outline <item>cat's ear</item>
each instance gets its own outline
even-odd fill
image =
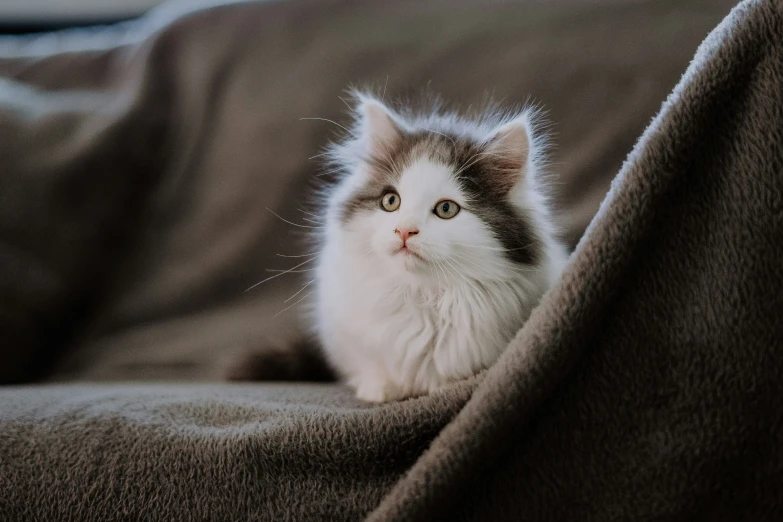
[[[503,162],[507,169],[518,172],[522,177],[524,175],[533,144],[531,137],[531,126],[527,113],[523,114],[501,125],[492,132],[487,144],[487,152]]]
[[[362,98],[357,108],[357,112],[359,123],[359,139],[366,154],[371,155],[381,154],[402,137],[402,125],[397,116],[381,102],[373,98]]]

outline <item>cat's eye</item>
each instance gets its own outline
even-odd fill
[[[384,210],[388,212],[392,212],[397,210],[400,205],[400,197],[397,193],[393,192],[388,192],[383,195],[381,201],[381,205]]]
[[[451,200],[444,200],[437,203],[434,209],[434,213],[439,217],[443,219],[450,219],[458,214],[460,210],[460,206],[455,202]]]

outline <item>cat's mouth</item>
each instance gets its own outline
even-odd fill
[[[396,255],[403,255],[406,259],[410,258],[414,258],[423,261],[425,260],[421,255],[406,245],[404,245],[397,249],[394,253]]]

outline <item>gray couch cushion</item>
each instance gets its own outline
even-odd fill
[[[298,230],[273,216],[267,207],[289,220],[297,220],[299,203],[319,166],[312,160],[337,127],[305,116],[346,122],[345,107],[338,97],[349,84],[376,85],[393,98],[426,87],[463,107],[479,103],[487,93],[516,104],[531,97],[549,109],[555,147],[552,161],[564,229],[571,245],[580,237],[627,153],[684,69],[698,43],[728,10],[731,1],[705,3],[696,1],[621,2],[617,1],[497,2],[380,1],[306,1],[238,3],[182,14],[174,4],[129,27],[0,42],[0,74],[39,91],[35,109],[20,119],[5,90],[0,126],[10,140],[0,140],[0,157],[6,166],[2,198],[12,197],[16,214],[0,218],[0,244],[18,244],[3,265],[14,273],[0,291],[5,331],[16,331],[4,368],[20,353],[36,354],[30,361],[48,362],[43,352],[67,350],[51,377],[56,380],[174,379],[221,380],[230,362],[270,344],[283,344],[299,331],[296,308],[275,317],[302,281],[295,275],[280,277],[246,294],[244,290],[274,270],[294,265],[275,255],[301,252]],[[30,159],[50,156],[45,165]]]

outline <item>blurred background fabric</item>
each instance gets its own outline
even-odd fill
[[[307,250],[299,230],[272,215],[303,224],[299,210],[320,168],[316,156],[339,128],[319,117],[345,125],[348,110],[340,98],[351,85],[375,87],[391,100],[427,89],[460,108],[475,107],[489,96],[508,104],[536,101],[547,109],[553,135],[552,170],[561,225],[570,246],[579,240],[629,151],[682,74],[701,40],[728,12],[734,2],[689,0],[415,1],[292,0],[275,2],[167,3],[137,21],[116,26],[40,35],[0,37],[0,201],[0,332],[0,382],[99,380],[222,380],[230,363],[247,353],[285,344],[301,330],[296,308],[277,315],[302,284],[301,274],[286,274],[245,293],[249,286],[297,263],[276,254],[297,255]]]
[[[0,34],[14,34],[50,31],[78,26],[115,23],[135,19],[163,3],[166,0],[3,0],[0,4]]]
[[[0,5],[0,18],[4,21],[24,21],[31,22],[36,20],[59,21],[63,20],[80,21],[87,19],[138,16],[143,14],[150,9],[161,4],[164,0],[70,0],[66,1],[46,0],[4,0]]]

